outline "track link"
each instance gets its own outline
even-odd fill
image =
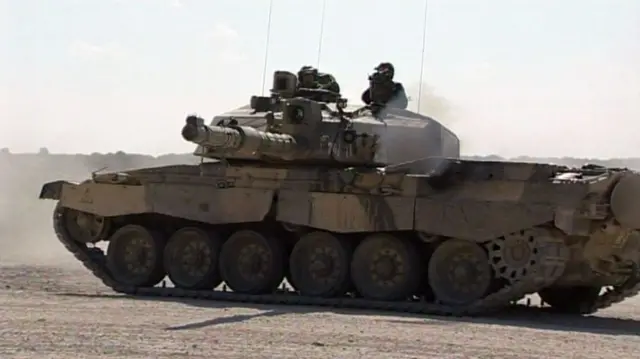
[[[619,286],[612,287],[608,289],[598,297],[598,299],[589,305],[585,305],[580,308],[579,314],[592,314],[602,309],[604,309],[637,295],[640,293],[640,279],[637,275],[625,283]]]
[[[520,299],[527,294],[536,292],[542,288],[549,285],[562,274],[566,261],[563,256],[548,256],[536,273],[543,273],[545,277],[526,278],[522,281],[506,286],[482,299],[463,307],[455,307],[424,301],[400,301],[396,302],[380,301],[349,297],[333,298],[322,298],[302,296],[294,292],[277,293],[262,295],[250,295],[218,290],[186,290],[168,287],[136,287],[125,285],[114,280],[106,265],[105,253],[97,247],[91,247],[73,240],[64,226],[63,215],[64,208],[58,204],[53,215],[53,227],[60,242],[91,272],[113,291],[127,295],[200,299],[242,303],[284,305],[295,305],[387,311],[431,315],[456,316],[475,316],[489,314],[503,309],[511,303]],[[584,310],[583,314],[591,313],[619,302],[640,292],[640,282],[633,285],[623,286],[603,294],[595,304]],[[546,247],[560,248],[565,244],[559,239],[547,239]]]

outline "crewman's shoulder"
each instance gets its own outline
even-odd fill
[[[335,77],[332,74],[328,73],[320,73],[319,72],[318,77],[323,78],[332,79]]]

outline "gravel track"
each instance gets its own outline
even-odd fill
[[[190,300],[144,299],[127,298],[112,293],[74,263],[66,265],[48,266],[0,265],[0,358],[315,358],[601,358],[631,358],[640,355],[640,300],[636,299],[617,305],[593,317],[571,318],[533,310],[520,311],[492,319],[456,319],[436,317],[429,318],[357,311],[329,311],[317,308],[269,306],[250,306],[234,307],[229,304]]]

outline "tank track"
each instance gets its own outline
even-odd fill
[[[537,276],[526,281],[521,281],[508,285],[484,298],[463,307],[454,307],[420,300],[392,302],[371,300],[351,297],[331,298],[322,298],[302,296],[293,291],[261,295],[235,293],[222,290],[187,290],[170,287],[136,287],[122,284],[114,280],[106,265],[106,257],[102,249],[88,246],[73,240],[64,226],[62,206],[57,206],[53,216],[53,226],[58,239],[81,263],[108,287],[118,293],[135,296],[182,298],[258,304],[311,306],[371,310],[431,315],[452,316],[476,316],[489,314],[503,309],[528,294],[533,293],[553,283],[563,272],[567,260],[562,256],[549,256],[538,273],[542,273],[544,278]],[[587,314],[608,307],[640,292],[640,282],[633,285],[616,288],[600,296],[597,302],[590,306],[582,308],[582,314]],[[547,248],[564,248],[564,243],[559,239],[548,239]]]

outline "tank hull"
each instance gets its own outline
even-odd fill
[[[637,230],[635,202],[621,200],[632,196],[640,187],[636,172],[601,168],[572,169],[544,164],[442,160],[428,174],[411,172],[411,167],[383,170],[224,166],[218,163],[206,163],[199,166],[170,166],[99,175],[80,184],[58,181],[43,185],[39,198],[59,201],[52,221],[59,241],[98,278],[115,291],[132,295],[173,296],[244,302],[345,307],[446,315],[484,315],[501,310],[528,294],[538,293],[556,309],[569,313],[589,314],[639,293],[640,237]],[[90,243],[109,241],[106,253]],[[157,286],[167,275],[175,287]],[[285,277],[294,290],[278,289]],[[223,282],[231,291],[215,290]],[[601,294],[601,288],[611,286],[612,290]]]

